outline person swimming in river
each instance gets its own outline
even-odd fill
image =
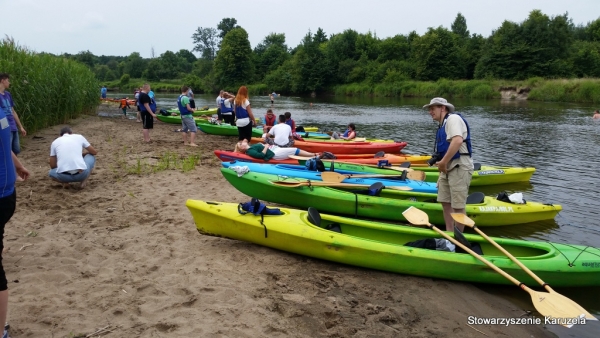
[[[593,119],[600,119],[600,112],[599,110],[595,110],[594,114],[593,115]]]

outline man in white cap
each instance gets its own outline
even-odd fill
[[[466,214],[465,208],[468,191],[474,168],[472,158],[471,136],[470,129],[465,119],[459,114],[454,114],[454,106],[445,99],[440,97],[431,99],[429,104],[422,106],[429,109],[429,115],[440,124],[436,135],[435,148],[433,159],[440,173],[438,181],[438,194],[437,201],[442,204],[446,230],[454,231],[454,222],[450,213],[459,213]],[[457,223],[458,229],[462,231],[465,225]]]

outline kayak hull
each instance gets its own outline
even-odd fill
[[[445,224],[443,216],[442,205],[436,201],[438,195],[434,194],[383,189],[380,196],[371,196],[346,189],[318,186],[284,187],[270,183],[274,181],[299,182],[306,182],[306,179],[288,178],[283,178],[273,175],[254,172],[250,172],[240,177],[231,169],[221,168],[222,175],[238,190],[246,195],[268,201],[305,209],[309,207],[317,207],[328,213],[407,222],[401,212],[413,205],[427,213],[432,224],[443,226]],[[562,209],[561,205],[544,204],[528,201],[524,204],[514,204],[500,201],[487,195],[482,203],[466,205],[466,213],[479,227],[514,225],[553,219]]]
[[[480,170],[474,171],[470,186],[484,186],[500,184],[523,182],[529,182],[536,169],[532,167],[503,167],[482,165]],[[346,170],[358,172],[365,174],[382,174],[393,175],[399,172],[395,170],[367,166],[356,163],[345,162],[336,160],[334,163],[334,169]],[[426,174],[425,182],[437,182],[439,175],[436,167],[420,167],[412,166],[411,168],[415,170],[424,171]],[[323,160],[325,167],[329,168],[331,161],[329,160]],[[299,164],[304,164],[306,160],[299,160]]]
[[[430,157],[426,156],[400,155],[387,154],[380,158],[374,158],[372,154],[335,154],[338,158],[335,165],[341,161],[347,161],[377,164],[379,160],[385,159],[392,163],[397,163],[397,164],[408,161],[413,163],[424,162]],[[214,153],[222,162],[235,161],[262,163],[268,163],[262,159],[256,159],[244,154],[220,150],[215,150]],[[299,160],[295,159],[278,160],[272,159],[267,162],[273,164],[298,164]]]
[[[285,177],[294,177],[314,181],[322,181],[321,172],[308,170],[306,166],[283,164],[273,164],[241,162],[222,162],[222,167],[227,168],[234,166],[247,166],[250,171],[275,175]],[[410,187],[415,192],[420,192],[437,193],[437,189],[436,184],[418,181],[394,179],[391,176],[389,179],[381,178],[351,178],[345,179],[340,183],[369,185],[380,182],[387,186],[403,186]],[[334,171],[340,174],[356,174],[355,172],[349,171]]]
[[[381,151],[388,153],[399,153],[408,144],[405,142],[370,143],[370,142],[359,143],[323,142],[311,142],[295,141],[293,146],[306,151],[315,153],[327,151],[336,154],[374,154]],[[250,143],[259,143],[263,142],[262,138],[253,137]]]
[[[441,237],[436,233],[427,229],[321,214],[321,226],[310,224],[306,211],[282,208],[283,215],[265,215],[263,219],[250,213],[242,215],[237,211],[238,204],[189,200],[186,204],[194,219],[197,229],[201,234],[221,237],[249,242],[283,251],[345,264],[397,273],[478,283],[511,284],[508,280],[468,254],[407,247],[405,243],[420,239]],[[596,248],[585,248],[581,246],[496,238],[497,242],[518,258],[524,264],[547,283],[553,286],[563,287],[600,285],[600,250]],[[468,241],[480,243],[486,258],[511,275],[530,286],[537,285],[534,280],[480,236],[465,234]],[[324,229],[327,224],[338,223],[341,233]],[[579,264],[568,266],[579,254]]]

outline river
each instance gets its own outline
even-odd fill
[[[563,205],[563,210],[553,221],[539,222],[522,225],[482,229],[489,235],[503,237],[576,244],[600,248],[600,207],[599,194],[600,176],[598,172],[600,165],[600,122],[591,117],[597,107],[589,104],[537,102],[528,101],[474,100],[450,100],[467,120],[471,128],[474,161],[489,164],[507,166],[536,167],[536,172],[529,183],[512,184],[475,188],[487,195],[495,195],[502,191],[523,193],[525,200]],[[432,153],[437,124],[422,107],[430,98],[364,98],[332,97],[304,98],[279,96],[272,107],[276,115],[289,111],[297,125],[317,126],[323,131],[333,130],[344,131],[348,123],[356,123],[358,137],[391,139],[409,142],[404,153]],[[597,288],[563,288],[556,290],[575,301],[600,318],[600,293]],[[529,296],[515,287],[481,285],[485,291],[506,295],[525,309],[533,309]],[[554,326],[550,329],[560,336],[597,337],[600,330],[600,322],[589,322],[586,326],[575,327],[569,330]],[[249,98],[256,117],[262,117],[271,104],[268,96]],[[158,108],[174,108],[177,95],[157,94]],[[215,95],[196,95],[196,107],[215,106]]]

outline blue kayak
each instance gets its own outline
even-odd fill
[[[233,161],[231,162],[222,162],[223,167],[228,168],[231,166],[247,166],[251,172],[255,172],[276,175],[283,177],[289,177],[305,179],[315,181],[322,181],[320,172],[309,170],[305,165],[277,164],[269,164]],[[398,177],[397,179],[391,178],[345,178],[342,183],[355,184],[370,185],[377,182],[381,182],[386,186],[406,186],[412,188],[413,192],[437,193],[437,188],[435,183],[411,180],[405,179],[403,180]],[[343,170],[334,169],[334,172],[344,175],[364,175],[365,173]],[[325,168],[327,172],[330,168]]]

